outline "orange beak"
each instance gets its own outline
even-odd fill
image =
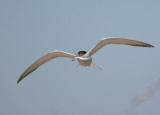
[[[80,57],[84,55],[83,54],[79,54]]]

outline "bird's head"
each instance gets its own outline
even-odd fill
[[[86,51],[79,51],[78,54],[80,57],[87,53]]]

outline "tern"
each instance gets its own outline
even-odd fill
[[[45,63],[51,60],[52,59],[59,57],[72,58],[72,61],[76,59],[77,59],[78,63],[78,66],[76,67],[83,66],[92,66],[101,70],[101,68],[100,68],[96,65],[92,63],[92,58],[90,57],[103,47],[110,44],[119,44],[135,46],[146,47],[155,47],[147,43],[134,40],[127,39],[123,38],[112,37],[110,38],[104,38],[102,39],[87,52],[88,51],[80,51],[79,50],[78,55],[72,54],[67,52],[56,50],[48,53],[40,58],[35,62],[27,69],[24,72],[20,77],[17,82],[17,84],[24,78],[35,70],[40,66]]]

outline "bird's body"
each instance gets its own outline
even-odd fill
[[[24,72],[20,77],[17,82],[18,83],[29,74],[38,68],[38,67],[52,59],[56,58],[57,57],[64,57],[68,58],[77,59],[78,63],[79,63],[77,67],[82,66],[92,66],[97,68],[101,70],[101,68],[100,68],[94,64],[93,65],[91,56],[99,50],[106,45],[113,44],[119,44],[135,46],[146,47],[153,47],[153,46],[147,43],[142,42],[138,41],[132,40],[121,38],[104,38],[102,39],[92,48],[87,52],[85,51],[80,51],[79,50],[78,55],[76,55],[66,52],[57,50],[50,52],[47,54],[43,56],[35,62],[27,69]]]
[[[92,58],[90,57],[78,57],[76,58],[79,64],[79,65],[84,66],[90,66],[92,62]]]

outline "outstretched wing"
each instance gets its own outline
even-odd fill
[[[56,58],[57,57],[61,57],[72,58],[76,57],[76,55],[69,53],[61,51],[55,50],[55,51],[47,53],[47,54],[43,56],[34,63],[27,69],[26,69],[22,75],[20,77],[17,82],[18,83],[29,74],[35,70],[40,66],[45,63],[51,60],[52,59]]]
[[[151,45],[150,44],[134,40],[132,40],[121,38],[104,38],[102,39],[92,48],[84,55],[84,57],[88,57],[92,55],[98,51],[100,49],[106,45],[113,44],[118,44],[129,45],[133,46],[148,47],[155,47]]]

